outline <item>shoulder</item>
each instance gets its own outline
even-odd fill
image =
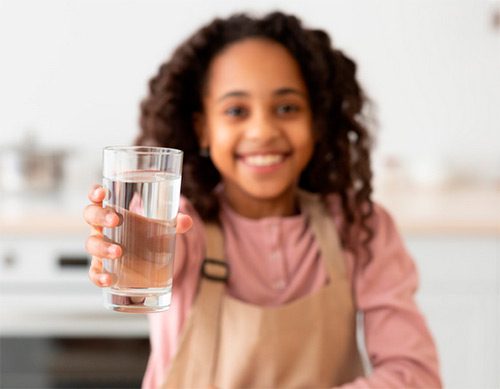
[[[359,267],[356,276],[358,284],[358,293],[372,293],[376,291],[383,293],[400,288],[399,291],[405,295],[412,295],[418,287],[418,271],[416,265],[412,256],[407,249],[404,239],[398,226],[390,212],[385,207],[378,203],[374,202],[372,215],[369,220],[369,226],[372,230],[373,236],[369,244],[371,256],[370,260]]]
[[[373,211],[368,223],[373,235],[368,245],[371,257],[368,262],[361,260],[358,254],[354,251],[344,248],[344,252],[351,282],[355,284],[358,303],[361,309],[365,308],[373,302],[378,301],[379,297],[394,293],[399,293],[407,297],[412,295],[418,287],[418,272],[413,258],[408,251],[398,227],[389,211],[379,203],[373,202]],[[328,195],[326,202],[327,208],[338,228],[342,228],[346,225],[343,218],[342,205],[340,195]],[[358,244],[367,233],[356,228],[354,232],[359,237]]]
[[[407,250],[401,233],[397,224],[389,211],[383,206],[377,202],[373,202],[373,211],[367,223],[367,224],[373,234],[368,246],[371,253],[371,258],[363,269],[376,276],[380,272],[390,273],[390,267],[395,271],[410,271],[414,266],[413,259]],[[341,231],[346,226],[340,196],[335,193],[326,197],[326,206],[328,211],[331,215],[338,230]],[[366,237],[366,231],[361,230],[356,225],[351,233],[359,237],[358,243]],[[343,248],[348,255],[352,267],[359,259],[357,255],[349,249]]]
[[[397,249],[401,254],[407,256],[402,236],[399,228],[390,211],[380,204],[374,201],[373,206],[373,213],[370,219],[370,226],[373,230],[374,237],[373,235],[372,249],[375,255],[378,252],[384,252],[391,249]]]

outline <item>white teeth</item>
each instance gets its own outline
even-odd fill
[[[269,154],[267,155],[257,155],[249,156],[245,157],[245,161],[250,165],[257,166],[268,166],[276,164],[280,162],[284,159],[284,156],[279,154]]]

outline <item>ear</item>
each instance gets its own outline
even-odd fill
[[[209,149],[209,144],[208,129],[206,125],[206,119],[204,114],[200,112],[193,113],[193,124],[196,135],[197,136],[200,149]]]

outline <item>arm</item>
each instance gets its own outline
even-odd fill
[[[365,313],[365,332],[366,346],[373,371],[369,377],[358,378],[353,382],[342,386],[343,389],[366,388],[438,388],[443,387],[440,378],[437,353],[433,339],[428,329],[424,318],[417,307],[414,297],[418,284],[418,275],[414,262],[405,249],[403,242],[390,215],[379,206],[375,206],[374,222],[375,236],[371,245],[373,254],[372,261],[364,268],[358,268],[354,281],[358,308]],[[351,255],[349,263],[354,260]]]

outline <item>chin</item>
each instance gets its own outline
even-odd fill
[[[270,187],[266,186],[268,185],[260,185],[252,188],[247,191],[248,195],[252,197],[257,200],[266,201],[273,201],[285,197],[290,194],[294,192],[296,186]]]

